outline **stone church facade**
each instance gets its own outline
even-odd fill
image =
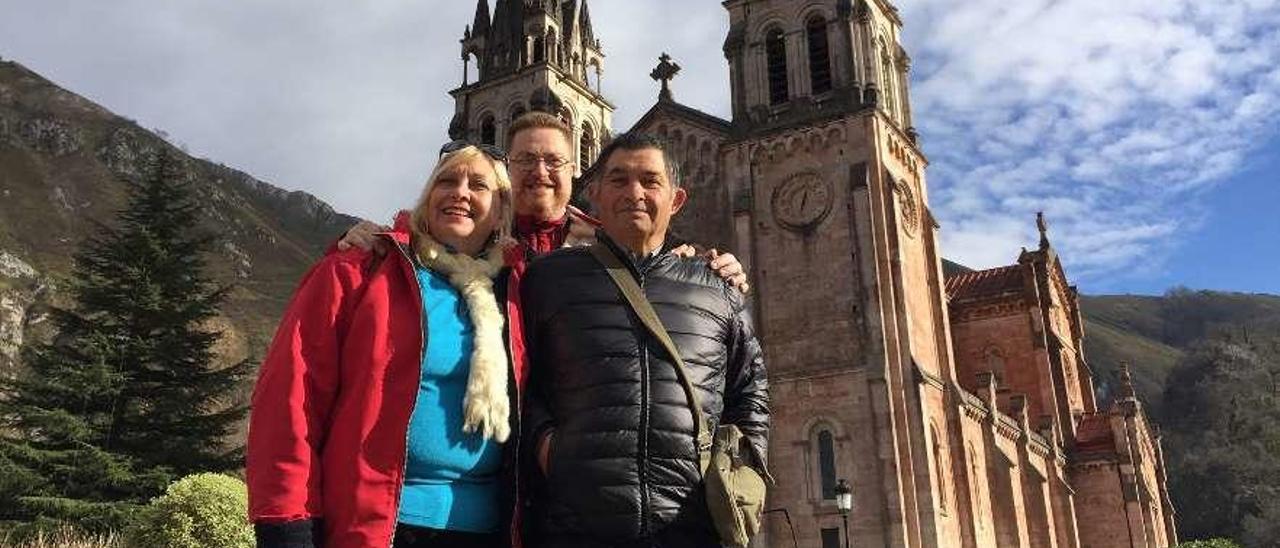
[[[973,272],[943,261],[925,177],[928,163],[913,127],[908,74],[911,60],[900,44],[901,18],[888,0],[725,0],[730,27],[722,47],[730,68],[732,120],[725,120],[678,103],[669,83],[679,69],[665,54],[652,76],[663,84],[656,103],[631,129],[657,134],[675,143],[691,197],[674,230],[706,245],[734,251],[751,273],[755,317],[770,369],[774,418],[770,460],[777,484],[772,490],[761,547],[844,547],[846,531],[833,494],[838,480],[845,479],[855,495],[847,531],[849,545],[907,547],[1154,547],[1176,545],[1174,513],[1167,494],[1160,441],[1126,379],[1113,402],[1099,406],[1085,353],[1078,298],[1048,237],[1047,222],[1039,217],[1040,245],[1009,266]],[[530,108],[558,113],[576,129],[575,156],[584,172],[611,134],[612,105],[599,93],[603,54],[590,22],[587,0],[498,0],[492,16],[482,0],[462,42],[464,84],[451,92],[457,104],[450,136],[497,143],[513,117]],[[479,77],[468,82],[473,60]]]

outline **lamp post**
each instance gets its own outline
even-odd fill
[[[852,509],[853,505],[853,496],[851,488],[845,479],[839,479],[834,489],[837,507],[841,513],[844,528],[845,548],[850,548],[848,524],[848,516]]]

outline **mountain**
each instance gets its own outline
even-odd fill
[[[1108,401],[1109,391],[1119,377],[1119,364],[1130,363],[1136,388],[1145,403],[1155,411],[1161,407],[1166,378],[1193,347],[1207,338],[1217,336],[1244,337],[1280,337],[1280,296],[1273,295],[1199,291],[1177,288],[1161,296],[1144,296],[1124,295],[1082,297],[1081,306],[1085,321],[1085,354],[1095,374],[1101,401]]]
[[[271,337],[276,322],[301,274],[339,233],[356,221],[307,193],[285,191],[221,164],[190,157],[154,133],[54,84],[17,63],[0,60],[0,375],[11,365],[23,340],[41,331],[44,309],[59,300],[58,281],[69,271],[76,246],[102,222],[109,222],[123,203],[125,185],[137,177],[141,158],[155,150],[167,150],[185,160],[185,172],[209,206],[205,225],[223,235],[218,256],[209,262],[217,281],[235,286],[224,309],[226,338],[223,351],[229,361],[262,352]],[[1101,401],[1107,401],[1121,363],[1131,363],[1136,386],[1147,405],[1158,410],[1167,375],[1199,339],[1222,332],[1280,333],[1280,296],[1174,290],[1163,296],[1084,296],[1081,303],[1086,323],[1086,356],[1094,370]],[[943,261],[947,273],[969,270],[959,263]]]
[[[124,204],[126,185],[137,179],[143,158],[157,151],[167,150],[183,162],[183,177],[191,182],[207,209],[202,225],[220,236],[217,256],[209,259],[214,280],[233,287],[218,325],[226,334],[219,352],[229,361],[260,354],[272,336],[275,324],[302,274],[333,239],[354,221],[308,193],[285,191],[226,166],[190,156],[139,125],[54,84],[16,62],[0,61],[0,374],[12,367],[22,340],[40,335],[44,311],[63,297],[57,287],[69,271],[76,248],[101,223],[110,223]]]

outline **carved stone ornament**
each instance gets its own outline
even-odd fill
[[[817,226],[830,213],[834,199],[834,191],[831,185],[814,172],[801,172],[790,177],[776,187],[772,197],[772,209],[775,220],[784,228],[800,231],[807,231]]]
[[[914,237],[919,227],[920,219],[920,210],[918,201],[913,192],[910,185],[904,180],[899,179],[895,181],[894,188],[900,210],[903,232],[910,237]]]

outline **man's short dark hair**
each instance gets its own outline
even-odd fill
[[[662,153],[668,179],[674,189],[682,187],[681,172],[677,162],[674,157],[672,144],[665,139],[656,135],[639,132],[627,132],[616,137],[601,151],[596,164],[599,170],[598,178],[602,178],[605,174],[605,167],[612,154],[618,150],[635,151],[639,150],[654,149]]]

